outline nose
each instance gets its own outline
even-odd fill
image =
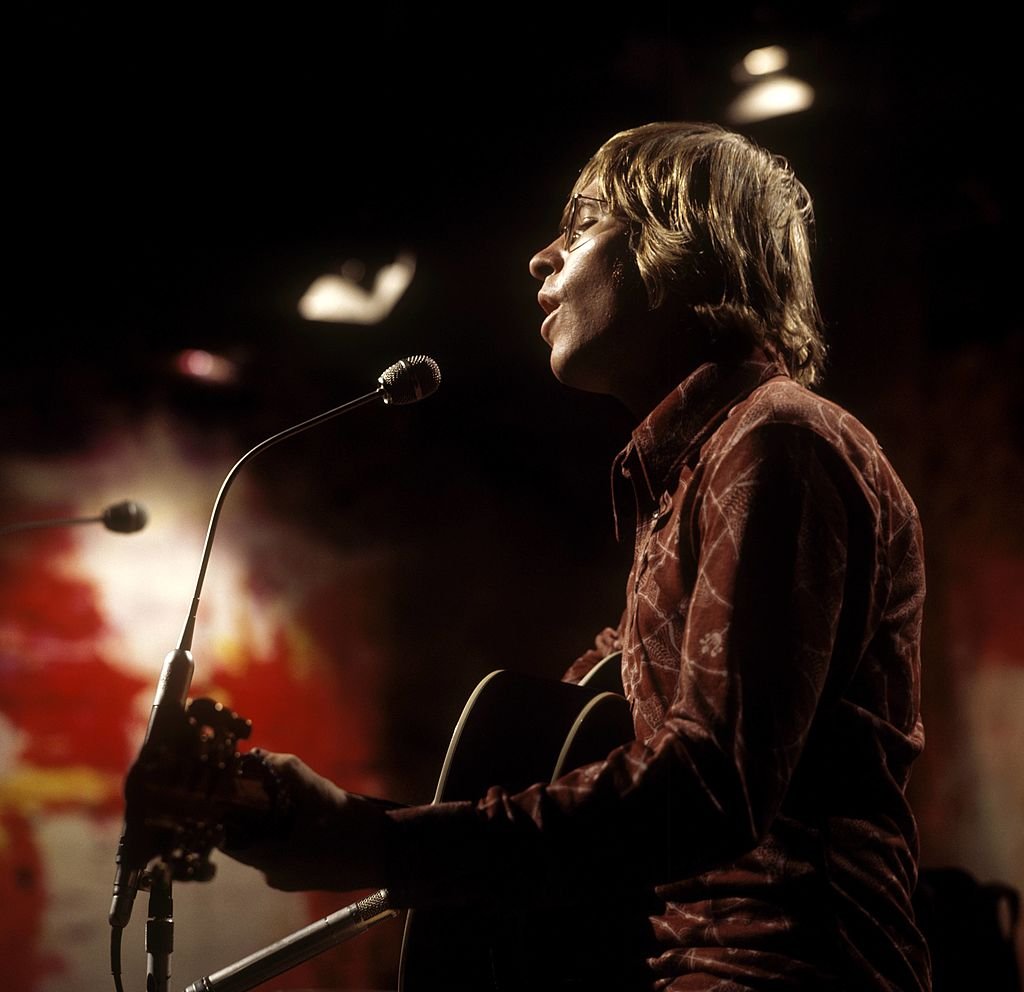
[[[562,257],[560,248],[561,236],[558,236],[544,248],[537,252],[531,259],[529,263],[529,271],[534,278],[542,281],[561,267]]]

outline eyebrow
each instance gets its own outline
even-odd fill
[[[567,223],[575,200],[585,200],[603,204],[607,207],[611,202],[606,198],[579,193],[570,195],[563,208],[561,215],[563,228]]]

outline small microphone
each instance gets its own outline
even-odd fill
[[[248,451],[227,474],[215,499],[207,532],[191,607],[182,629],[177,647],[166,654],[142,747],[165,747],[172,742],[177,721],[184,709],[194,670],[191,648],[200,596],[211,553],[214,535],[226,493],[242,466],[254,456],[276,443],[380,398],[388,405],[407,405],[429,396],[438,388],[441,378],[439,367],[433,359],[423,355],[415,355],[393,364],[379,376],[377,389],[270,437]],[[136,893],[143,881],[143,874],[153,853],[148,850],[150,842],[137,825],[134,811],[128,808],[116,858],[116,868],[109,922],[114,929],[124,928],[129,922]],[[122,512],[116,515],[118,520],[131,515]]]
[[[148,515],[144,507],[137,503],[129,500],[114,504],[106,508],[101,515],[101,519],[105,527],[109,530],[120,533],[131,533],[136,532],[144,528],[148,522]]]
[[[0,535],[20,531],[92,523],[103,523],[108,530],[120,533],[134,533],[145,527],[148,521],[148,515],[144,507],[135,501],[127,500],[106,507],[99,515],[86,517],[64,518],[17,523],[0,528]]]

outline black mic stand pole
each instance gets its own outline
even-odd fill
[[[146,927],[147,979],[146,992],[169,992],[171,955],[173,950],[173,905],[170,867],[160,862],[150,873],[150,889]]]

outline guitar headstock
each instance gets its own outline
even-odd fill
[[[160,745],[144,744],[126,779],[127,818],[137,849],[133,854],[138,864],[162,860],[175,880],[208,881],[217,868],[209,859],[212,851],[224,841],[229,825],[235,830],[267,818],[274,812],[278,799],[273,778],[257,756],[239,751],[240,742],[250,738],[252,722],[212,699],[203,697],[190,701],[169,733],[162,736]]]

